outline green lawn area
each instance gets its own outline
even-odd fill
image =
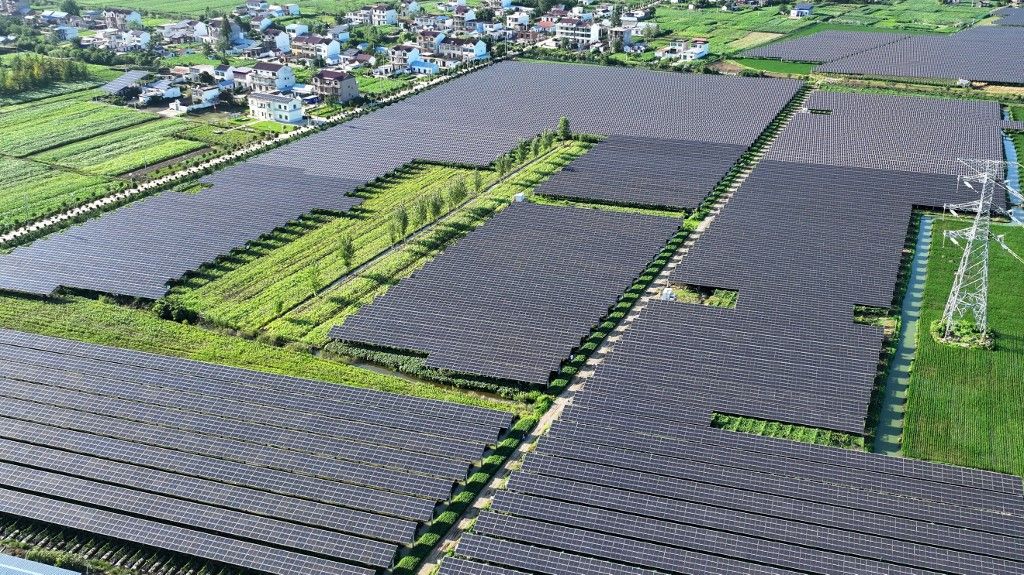
[[[259,131],[277,134],[281,134],[293,131],[297,128],[291,125],[283,124],[278,122],[265,120],[246,125],[250,128]]]
[[[422,164],[408,167],[400,174],[387,177],[384,181],[366,186],[359,194],[366,199],[351,216],[319,216],[308,225],[279,235],[280,246],[269,250],[265,247],[269,242],[260,242],[259,246],[239,253],[235,259],[246,261],[209,282],[195,281],[185,285],[195,289],[175,289],[171,298],[216,323],[248,331],[259,329],[347,272],[349,267],[360,265],[393,245],[389,225],[399,207],[404,207],[409,217],[407,235],[453,208],[446,202],[439,212],[432,214],[425,210],[421,218],[415,207],[416,203],[437,194],[444,199],[455,181],[464,180],[469,188],[473,187],[474,170]],[[353,240],[354,254],[350,266],[346,266],[339,249],[339,239],[346,236]],[[480,171],[483,187],[493,183],[498,176],[494,171]],[[217,267],[207,271],[217,274]]]
[[[361,369],[340,362],[314,356],[305,351],[280,348],[254,341],[217,333],[195,326],[160,319],[149,310],[122,306],[95,300],[73,297],[49,300],[0,294],[0,326],[5,328],[173,356],[279,374],[315,379],[352,386],[372,388],[412,396],[431,398],[507,411],[521,410],[520,404],[488,398],[453,389],[418,383]]]
[[[1011,116],[1014,120],[1020,121],[1024,121],[1024,106],[1010,106],[1010,110]]]
[[[951,32],[971,25],[985,17],[993,8],[972,7],[969,3],[947,4],[934,0],[899,0],[873,4],[861,5],[832,19],[830,23],[860,26],[870,26],[876,29],[896,29],[908,31]]]
[[[654,17],[661,31],[668,33],[651,42],[650,45],[655,48],[665,45],[671,39],[677,37],[683,38],[704,37],[709,39],[711,54],[729,54],[767,41],[771,36],[757,43],[758,33],[787,34],[811,24],[815,19],[791,19],[785,14],[779,14],[779,7],[768,7],[760,9],[746,9],[730,12],[725,12],[717,8],[688,10],[685,4],[659,6]],[[743,40],[750,34],[755,34],[752,42]]]
[[[419,269],[446,247],[473,229],[483,224],[496,212],[508,205],[516,194],[522,192],[529,194],[539,183],[585,152],[589,146],[574,141],[559,148],[482,194],[448,221],[435,227],[426,235],[387,255],[356,277],[332,289],[321,293],[305,304],[294,309],[269,325],[267,331],[273,335],[317,345],[326,343],[328,331],[387,290],[391,285]]]
[[[934,228],[920,325],[924,327],[918,335],[918,349],[911,376],[903,450],[910,457],[1024,475],[1024,320],[1024,293],[1019,288],[1024,266],[997,246],[993,246],[990,257],[989,324],[995,339],[994,350],[973,350],[951,347],[935,342],[926,329],[935,320],[940,319],[963,250],[942,238],[943,230],[967,226],[966,220],[937,221]],[[1007,226],[993,226],[993,233],[1006,234],[1006,242],[1018,253],[1024,253],[1024,230]]]
[[[816,64],[810,63],[789,62],[770,59],[746,58],[738,58],[733,60],[742,66],[753,69],[776,73],[806,75],[811,73]]]
[[[384,78],[374,77],[357,71],[356,76],[361,95],[370,97],[382,95],[392,91],[403,89],[407,87],[411,84],[412,80],[406,77],[388,78]]]
[[[21,91],[15,95],[0,97],[0,105],[5,107],[22,103],[40,100],[71,93],[85,91],[117,78],[123,72],[99,65],[87,64],[90,74],[90,79],[67,82],[60,82],[34,89]],[[6,58],[10,58],[14,54],[2,54],[0,58],[0,64]]]

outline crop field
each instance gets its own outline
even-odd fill
[[[204,144],[191,140],[182,139],[178,136],[192,124],[186,121],[175,119],[168,119],[132,127],[59,147],[37,155],[33,159],[71,168],[85,173],[114,176],[124,174],[151,165],[203,148]]]
[[[727,48],[731,51],[743,50],[764,44],[784,37],[785,35],[777,33],[763,32],[750,32],[739,39],[728,44]]]
[[[106,104],[74,99],[57,99],[0,111],[0,131],[4,136],[0,141],[0,153],[21,157],[46,150],[73,141],[77,141],[154,120],[157,116]]]
[[[257,257],[252,256],[253,250],[243,252],[239,257],[252,257],[250,261],[195,289],[177,289],[171,298],[211,321],[247,331],[257,330],[286,310],[291,309],[354,267],[360,265],[393,245],[394,238],[389,226],[397,210],[404,207],[409,219],[407,235],[451,210],[450,204],[441,212],[419,216],[413,204],[433,196],[443,198],[456,181],[463,180],[472,188],[474,170],[423,164],[407,168],[405,173],[366,187],[359,194],[366,198],[352,216],[328,217],[327,221],[296,239]],[[352,238],[354,252],[347,266],[338,242],[344,237]],[[483,186],[492,184],[497,175],[491,171],[480,171]]]
[[[235,126],[221,126],[210,124],[197,124],[192,125],[177,133],[178,137],[203,143],[208,145],[228,148],[242,146],[260,140],[261,134],[246,128]]]
[[[103,177],[65,171],[32,161],[0,156],[0,181],[3,185],[0,195],[0,230],[7,230],[19,224],[54,212],[66,206],[78,204],[108,194],[116,184]]]
[[[936,32],[952,32],[971,25],[985,17],[992,9],[973,7],[968,4],[948,4],[930,0],[903,0],[891,2],[859,6],[833,18],[830,22],[837,24],[843,24],[859,26],[871,26],[875,28],[909,30]]]
[[[943,230],[965,227],[966,221],[936,221],[928,266],[917,351],[910,384],[903,448],[906,456],[1024,475],[1024,365],[1024,295],[1018,287],[1023,265],[1000,248],[993,246],[990,257],[989,323],[995,339],[994,350],[973,350],[937,344],[926,328],[940,318],[962,253],[961,248],[943,240]],[[1024,253],[1024,229],[994,226],[993,233],[1005,233],[1007,243],[1018,253]]]
[[[660,29],[669,34],[651,43],[656,48],[674,37],[688,38],[693,37],[706,37],[710,42],[709,48],[712,53],[727,54],[756,45],[747,41],[749,33],[760,32],[772,34],[787,34],[811,24],[814,19],[791,19],[772,8],[726,12],[713,8],[688,11],[685,5],[663,5],[656,10],[655,20]]]
[[[586,144],[575,142],[556,150],[490,189],[472,202],[467,210],[462,210],[452,219],[431,230],[429,234],[386,256],[355,277],[331,290],[326,291],[267,326],[269,334],[289,340],[300,340],[317,346],[325,343],[330,329],[386,291],[390,286],[419,269],[448,245],[488,220],[490,216],[509,204],[514,196],[521,192],[529,194],[538,184],[582,154],[590,147]]]
[[[408,87],[411,81],[404,78],[382,78],[357,74],[356,77],[361,94],[369,96],[375,96],[383,94]]]

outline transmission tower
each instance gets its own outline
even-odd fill
[[[945,237],[957,245],[963,244],[964,250],[943,315],[944,341],[954,341],[954,328],[965,319],[972,323],[978,334],[987,334],[987,305],[988,283],[989,245],[992,240],[1024,264],[1023,259],[1008,247],[1002,235],[993,235],[990,230],[993,197],[997,191],[1004,192],[1020,197],[1019,191],[1009,187],[1003,179],[1008,163],[996,160],[961,160],[967,174],[960,176],[959,183],[980,194],[978,200],[957,204],[946,204],[944,208],[956,216],[961,212],[975,213],[971,227],[958,230],[946,230]],[[1010,217],[1013,222],[1022,225],[1014,216],[998,207],[998,212]]]

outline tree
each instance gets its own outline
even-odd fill
[[[532,141],[531,152],[533,157],[538,157],[541,152],[541,138],[536,138]]]
[[[394,219],[398,233],[399,231],[400,238],[404,238],[408,229],[409,223],[409,217],[408,212],[404,204],[400,204],[396,209],[394,213]]]
[[[621,12],[621,8],[619,5],[615,5],[612,12],[611,19],[611,25],[614,27],[618,27],[622,25]]]
[[[468,196],[468,189],[464,179],[459,178],[449,191],[449,198],[452,208],[459,206]]]
[[[560,118],[558,125],[558,130],[557,134],[559,139],[564,141],[572,138],[572,134],[569,119],[564,116]]]
[[[218,43],[218,47],[222,52],[226,52],[231,49],[232,43],[232,32],[231,21],[227,16],[221,17],[221,26],[220,37]]]
[[[428,208],[428,203],[426,199],[421,199],[415,203],[414,207],[416,220],[418,224],[424,224],[427,222]]]
[[[346,269],[349,269],[352,263],[355,253],[354,241],[350,235],[346,234],[339,239],[339,254]]]
[[[611,45],[611,51],[614,53],[619,53],[623,51],[624,45],[622,39],[616,38]]]
[[[441,214],[443,210],[443,199],[439,193],[436,192],[430,196],[428,207],[432,220],[437,219]]]
[[[307,285],[310,291],[310,296],[315,296],[317,292],[321,289],[321,281],[319,265],[315,259],[307,270],[306,275]]]
[[[483,180],[479,170],[474,170],[473,183],[474,195],[479,195],[483,188]]]
[[[80,8],[75,0],[64,0],[60,5],[60,11],[65,12],[71,15],[78,16],[80,15]]]

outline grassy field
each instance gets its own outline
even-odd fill
[[[201,142],[178,138],[179,134],[191,126],[191,122],[175,119],[168,119],[132,127],[56,148],[50,151],[33,156],[33,159],[66,167],[89,174],[116,176],[149,166],[206,147]]]
[[[422,164],[409,167],[403,173],[367,187],[359,193],[365,200],[351,216],[322,217],[308,226],[312,229],[274,249],[267,250],[262,245],[239,253],[233,260],[244,262],[209,282],[198,278],[175,290],[171,298],[213,322],[248,331],[257,330],[346,273],[352,267],[360,265],[393,245],[389,224],[398,208],[404,205],[410,221],[406,234],[433,221],[428,213],[419,218],[414,207],[415,203],[436,194],[443,198],[455,181],[462,179],[472,188],[473,170]],[[339,239],[347,236],[353,240],[354,255],[347,267],[339,250]],[[493,171],[481,171],[481,183],[486,187],[498,177]],[[448,212],[452,207],[447,203],[436,217]],[[215,267],[204,271],[217,275],[219,270]]]
[[[199,327],[159,319],[150,310],[133,308],[95,300],[72,297],[50,300],[4,295],[0,295],[0,326],[11,329],[186,358],[267,372],[315,379],[352,386],[372,388],[407,395],[431,398],[507,411],[515,411],[521,408],[520,404],[421,383],[417,383],[360,369],[337,361],[316,357],[305,351],[280,348],[245,339],[213,332]]]
[[[709,39],[711,54],[729,54],[764,42],[753,42],[749,36],[752,32],[768,33],[773,36],[753,36],[763,38],[765,42],[778,37],[773,35],[787,34],[811,24],[814,19],[791,19],[779,12],[776,6],[756,10],[748,9],[725,13],[716,7],[689,11],[685,5],[662,5],[656,10],[655,20],[661,30],[668,33],[650,43],[656,48],[667,43],[671,39],[677,37],[683,38],[704,37]]]
[[[995,347],[992,351],[955,348],[936,343],[926,328],[918,336],[919,348],[914,362],[909,394],[903,449],[906,456],[1024,475],[1024,321],[1024,295],[1018,287],[1024,267],[1000,248],[993,247],[990,258],[989,323],[995,338]],[[934,230],[920,325],[925,326],[940,318],[962,253],[961,249],[942,239],[944,229],[964,227],[965,221],[937,221]],[[1024,253],[1024,230],[995,225],[993,232],[1006,234],[1007,243],[1018,253]]]
[[[27,102],[39,100],[90,89],[117,78],[123,72],[100,65],[86,64],[91,77],[87,79],[65,82],[58,82],[50,85],[29,90],[24,90],[14,95],[0,96],[0,106],[9,106]],[[13,54],[0,54],[0,67],[5,60],[13,57]]]
[[[448,245],[488,220],[492,214],[506,206],[518,192],[530,193],[536,185],[586,151],[587,146],[580,143],[571,143],[555,151],[490,189],[450,220],[434,228],[429,234],[386,256],[354,278],[318,295],[306,304],[296,308],[268,326],[268,332],[279,337],[320,345],[326,342],[328,331],[380,295],[400,279],[407,277],[424,265]]]
[[[738,58],[733,61],[747,68],[769,72],[786,74],[808,75],[817,64],[807,63],[789,62],[769,59],[747,58]]]
[[[410,79],[401,77],[391,78],[381,78],[357,73],[356,78],[361,94],[365,96],[378,96],[395,90],[399,90],[410,86],[412,81]]]
[[[965,4],[947,4],[934,0],[900,0],[859,6],[832,18],[830,23],[860,26],[870,26],[874,28],[923,31],[946,33],[955,31],[971,25],[985,17],[992,8],[978,8]]]
[[[55,101],[43,101],[0,110],[0,133],[4,134],[0,141],[0,153],[21,157],[52,148],[70,141],[78,141],[124,128],[155,120],[157,116],[107,104],[88,101],[81,99],[59,99]]]
[[[57,211],[66,206],[75,205],[106,195],[119,185],[106,177],[81,174],[54,168],[48,165],[26,160],[0,156],[0,181],[3,185],[0,195],[0,230],[8,230],[22,223]]]

